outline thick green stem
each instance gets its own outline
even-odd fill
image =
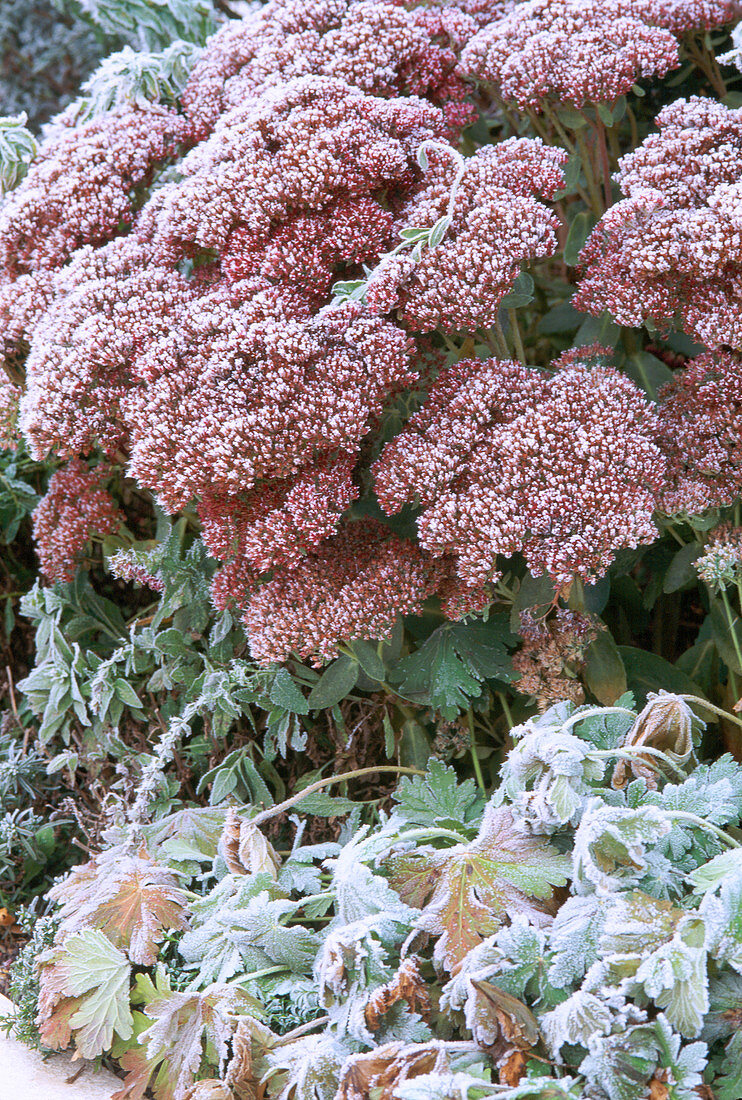
[[[661,750],[648,746],[637,746],[633,749],[629,748],[590,751],[587,755],[592,758],[609,759],[615,757],[630,760],[635,760],[646,755],[658,758],[679,777],[685,780],[687,777],[685,772]]]
[[[496,692],[510,729],[514,728],[516,724],[515,723],[506,698],[502,692]]]
[[[690,694],[683,694],[678,697],[688,702],[696,704],[741,727],[742,727],[742,719],[706,700]]]
[[[515,309],[511,308],[508,311],[509,323],[517,355],[522,365],[527,366],[526,354]]]
[[[477,749],[475,733],[475,727],[473,711],[470,707],[467,711],[467,720],[470,732],[470,751],[474,770],[477,783],[482,793],[486,795],[486,788],[484,782],[480,764],[477,753]]]
[[[591,156],[584,137],[579,130],[576,135],[583,169],[590,197],[590,204],[594,214],[599,220],[604,212],[604,207],[594,174]]]
[[[721,596],[727,619],[730,633],[740,672],[742,670],[742,652],[737,635],[733,613],[726,590],[727,589],[721,588]]]

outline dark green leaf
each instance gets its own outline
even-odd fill
[[[386,674],[385,666],[377,651],[376,646],[369,641],[359,640],[352,643],[351,647],[363,671],[374,681],[384,681]]]
[[[703,551],[702,544],[694,542],[682,547],[676,552],[668,568],[664,578],[663,589],[664,593],[671,593],[679,590],[699,579],[693,564]]]
[[[280,668],[276,673],[270,692],[270,700],[277,706],[287,711],[299,714],[306,714],[310,711],[308,704],[298,686],[288,671],[284,668]]]
[[[605,706],[611,706],[627,690],[627,676],[621,656],[613,638],[608,630],[602,630],[586,651],[584,674],[585,684],[598,701]]]
[[[661,690],[684,694],[693,694],[705,697],[698,684],[679,668],[658,655],[630,646],[619,646],[618,650],[625,668],[629,690],[633,692],[640,706],[645,704],[648,692],[657,692]]]
[[[399,662],[392,674],[393,682],[399,685],[397,690],[403,697],[453,715],[460,709],[466,709],[471,699],[481,695],[481,682],[491,677],[510,682],[513,676],[507,645],[514,645],[516,640],[508,628],[506,614],[491,616],[487,622],[447,623],[435,630],[417,651]]]
[[[307,700],[308,707],[313,710],[330,708],[347,696],[356,684],[359,666],[357,662],[343,655],[330,664],[312,690]]]
[[[564,262],[570,266],[577,264],[578,257],[596,223],[596,218],[590,211],[580,211],[574,218],[569,227],[564,249]]]

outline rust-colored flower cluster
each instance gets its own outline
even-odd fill
[[[548,374],[497,359],[463,361],[441,373],[425,406],[410,420],[405,430],[388,444],[375,466],[377,495],[386,511],[395,512],[406,501],[419,501],[423,508],[418,524],[421,545],[432,554],[455,556],[459,578],[473,587],[499,577],[498,557],[522,552],[533,575],[550,573],[560,587],[569,585],[575,575],[589,580],[604,574],[620,547],[635,547],[658,537],[653,517],[656,497],[665,482],[663,457],[657,443],[657,416],[638,387],[619,371],[604,364],[601,349],[586,348],[565,354]]]
[[[115,533],[124,522],[125,518],[104,486],[112,471],[103,465],[91,469],[81,460],[74,460],[52,476],[47,493],[33,513],[33,527],[43,573],[51,581],[69,581],[73,579],[76,568],[93,536],[103,537]]]
[[[731,109],[711,99],[694,97],[665,106],[656,119],[660,132],[650,135],[635,151],[621,159],[618,179],[626,198],[609,209],[591,235],[580,257],[584,274],[572,304],[596,315],[607,309],[623,325],[638,326],[648,320],[666,328],[678,315],[686,332],[708,347],[742,347],[742,192],[738,183],[742,169],[742,109]]]

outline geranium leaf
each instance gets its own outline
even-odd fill
[[[115,947],[103,933],[97,930],[87,929],[71,935],[51,951],[40,967],[40,995],[37,1022],[43,1043],[56,1047],[65,1046],[72,1033],[81,1057],[92,1058],[110,1049],[115,1032],[122,1039],[130,1038],[133,1031],[133,1021],[129,1003],[131,966],[125,955]]]
[[[462,961],[467,952],[517,914],[525,914],[536,926],[549,923],[553,914],[553,887],[566,884],[570,861],[543,839],[516,832],[510,810],[488,805],[477,839],[466,845],[460,845],[441,851],[394,856],[390,860],[392,884],[407,904],[420,907],[427,902],[417,923],[418,927],[439,937],[434,957],[449,970]]]

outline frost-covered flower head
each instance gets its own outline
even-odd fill
[[[657,538],[653,517],[655,496],[663,484],[663,460],[655,442],[657,418],[643,394],[625,375],[604,364],[603,349],[588,348],[564,354],[550,375],[504,360],[464,360],[441,372],[420,412],[411,418],[405,430],[386,446],[375,466],[377,496],[387,512],[397,511],[405,501],[419,501],[423,508],[418,524],[421,545],[434,554],[455,556],[459,577],[471,586],[498,577],[497,557],[522,552],[534,577],[548,572],[559,586],[569,585],[575,575],[592,579],[605,573],[619,547],[634,547]]]
[[[423,250],[419,258],[410,252],[383,257],[369,278],[366,297],[370,307],[384,313],[394,309],[412,331],[475,329],[494,325],[502,299],[510,290],[524,262],[552,254],[557,247],[558,220],[536,196],[551,199],[563,184],[562,166],[566,160],[564,152],[544,145],[539,139],[512,138],[493,146],[488,146],[460,163],[442,152],[432,151],[422,188],[398,210],[397,228],[433,226],[445,215],[451,220],[440,243]]]
[[[81,460],[74,460],[52,475],[47,493],[33,513],[33,531],[42,570],[49,580],[71,581],[82,555],[91,538],[115,533],[126,520],[103,485],[110,475],[110,469],[103,465],[91,469]]]
[[[278,574],[251,597],[244,619],[252,655],[261,665],[286,658],[293,652],[318,664],[338,653],[338,643],[358,638],[378,638],[388,635],[398,614],[419,613],[426,598],[434,593],[441,579],[441,567],[411,542],[398,538],[376,521],[367,520],[346,525],[331,539],[327,540],[292,571]]]
[[[715,591],[723,590],[740,579],[742,568],[742,528],[734,527],[728,522],[716,528],[710,533],[709,542],[703,554],[695,560],[694,567],[700,579]]]
[[[469,76],[494,85],[503,99],[514,101],[522,109],[540,106],[544,100],[565,101],[580,107],[590,102],[612,102],[625,93],[640,79],[652,76],[662,77],[679,63],[677,41],[669,31],[650,25],[634,9],[645,5],[626,4],[624,0],[527,0],[483,28],[468,44],[461,56],[461,70]]]
[[[182,96],[187,115],[199,134],[204,132],[222,112],[265,94],[268,89],[293,78],[311,74],[336,77],[370,94],[383,96],[420,95],[443,107],[451,126],[456,130],[471,120],[471,108],[464,100],[464,85],[456,70],[458,51],[476,29],[476,23],[463,12],[451,9],[438,12],[421,9],[406,11],[402,5],[376,0],[271,0],[243,21],[228,21],[208,43]]]
[[[620,324],[636,326],[648,320],[664,328],[679,314],[689,335],[709,347],[742,347],[742,203],[738,181],[742,170],[742,111],[705,98],[680,99],[662,109],[656,120],[659,130],[621,160],[617,179],[626,198],[612,207],[594,229],[579,258],[584,273],[572,304],[596,315],[607,309]]]
[[[669,514],[683,513],[694,515],[713,507],[731,504],[739,496],[742,485],[742,356],[723,350],[701,354],[676,373],[660,392],[658,414],[661,447],[668,460],[668,477],[659,499],[660,510]]]

